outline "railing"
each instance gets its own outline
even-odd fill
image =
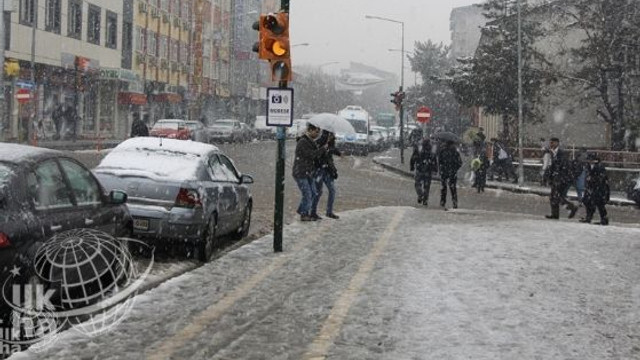
[[[596,153],[602,163],[609,167],[630,168],[635,168],[640,169],[640,152],[614,151],[595,149],[586,149],[590,153]],[[523,152],[525,159],[542,159],[543,150],[539,148],[523,148]],[[580,153],[582,150],[578,148],[564,149],[569,152],[571,159],[575,159]],[[518,154],[517,148],[511,148],[513,154]]]

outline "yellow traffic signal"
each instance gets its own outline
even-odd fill
[[[4,71],[7,76],[18,76],[20,73],[20,66],[18,62],[14,59],[6,59],[4,65]]]
[[[289,30],[289,22],[288,13],[281,12],[281,13],[261,15],[259,22],[260,39],[259,48],[259,59],[272,60],[287,59],[290,57]]]

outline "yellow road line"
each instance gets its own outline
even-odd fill
[[[309,245],[309,243],[320,239],[324,233],[328,228],[328,222],[325,222],[322,227],[313,232],[308,241],[302,241],[295,246],[291,252],[283,254],[283,256],[278,257],[266,267],[252,276],[233,290],[219,301],[211,305],[195,317],[190,324],[171,337],[161,342],[162,345],[145,358],[152,360],[169,359],[174,353],[185,345],[190,340],[200,335],[207,325],[222,315],[239,300],[244,297],[254,288],[272,273],[284,265],[294,253]]]
[[[338,334],[347,315],[349,310],[370,274],[376,262],[386,247],[389,241],[391,236],[395,231],[405,211],[404,209],[400,209],[396,213],[386,229],[376,242],[372,250],[361,264],[360,268],[350,281],[349,285],[343,292],[335,303],[331,312],[318,335],[309,348],[303,359],[308,360],[314,360],[325,359],[334,339]]]

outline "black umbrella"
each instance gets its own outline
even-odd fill
[[[447,141],[460,142],[459,136],[454,133],[446,131],[442,131],[435,134],[434,133],[434,138],[438,139],[442,141]]]

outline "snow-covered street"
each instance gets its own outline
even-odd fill
[[[285,228],[284,253],[273,253],[271,236],[257,240],[191,272],[172,279],[137,297],[131,313],[112,331],[91,339],[69,329],[48,348],[14,355],[12,359],[323,359],[640,359],[640,229],[636,227],[602,226],[544,220],[526,215],[470,210],[443,211],[430,208],[379,207],[342,213],[340,221],[297,222]]]

